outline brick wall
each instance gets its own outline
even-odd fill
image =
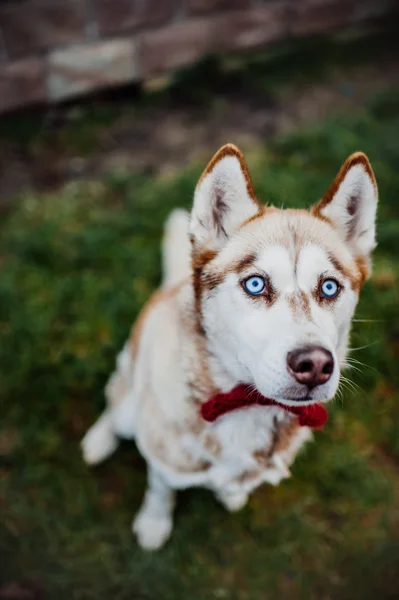
[[[288,38],[309,35],[348,26],[387,14],[397,7],[397,0],[0,0],[0,112],[38,103],[50,103],[83,95],[94,90],[146,79],[187,65],[210,53],[246,50]]]

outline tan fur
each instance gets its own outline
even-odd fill
[[[311,309],[309,300],[306,294],[300,289],[298,292],[287,295],[287,300],[296,318],[300,318],[303,316],[308,319],[312,318],[311,317]]]
[[[267,215],[269,215],[279,210],[275,207],[266,205],[260,205],[259,210],[256,214],[248,219],[242,223],[241,228],[243,228],[248,224]]]

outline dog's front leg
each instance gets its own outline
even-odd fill
[[[175,491],[167,485],[159,474],[149,467],[148,474],[148,485],[143,503],[133,523],[133,532],[136,536],[141,547],[148,550],[155,550],[160,548],[167,540],[171,532],[173,524],[173,512],[175,501]]]

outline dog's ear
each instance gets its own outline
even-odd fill
[[[247,220],[257,214],[261,208],[256,198],[246,163],[242,154],[238,148],[231,144],[227,144],[218,151],[208,165],[201,177],[196,187],[189,231],[195,248],[199,248],[216,251],[220,249],[231,235]]]
[[[375,224],[378,199],[378,192],[375,177],[369,161],[365,154],[358,152],[353,154],[347,159],[324,197],[311,211],[314,216],[327,219],[339,232],[343,240],[349,244],[355,257],[367,260],[375,245]]]

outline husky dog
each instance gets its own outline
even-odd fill
[[[258,203],[243,154],[232,144],[222,147],[207,166],[196,187],[191,215],[176,209],[167,220],[163,250],[164,282],[143,310],[117,360],[116,368],[105,389],[107,408],[82,440],[84,461],[93,466],[113,454],[120,438],[134,439],[148,466],[148,487],[141,507],[133,523],[133,531],[143,549],[161,548],[171,533],[176,490],[194,486],[210,488],[230,512],[244,507],[250,492],[264,482],[276,485],[289,474],[289,468],[300,448],[312,435],[307,420],[297,416],[313,406],[325,410],[321,404],[334,398],[347,351],[351,321],[362,285],[370,273],[370,254],[375,246],[375,221],[377,205],[376,181],[368,159],[363,153],[354,153],[346,161],[323,199],[309,210],[282,210]],[[266,402],[247,402],[251,392]],[[235,396],[244,395],[237,405]]]

